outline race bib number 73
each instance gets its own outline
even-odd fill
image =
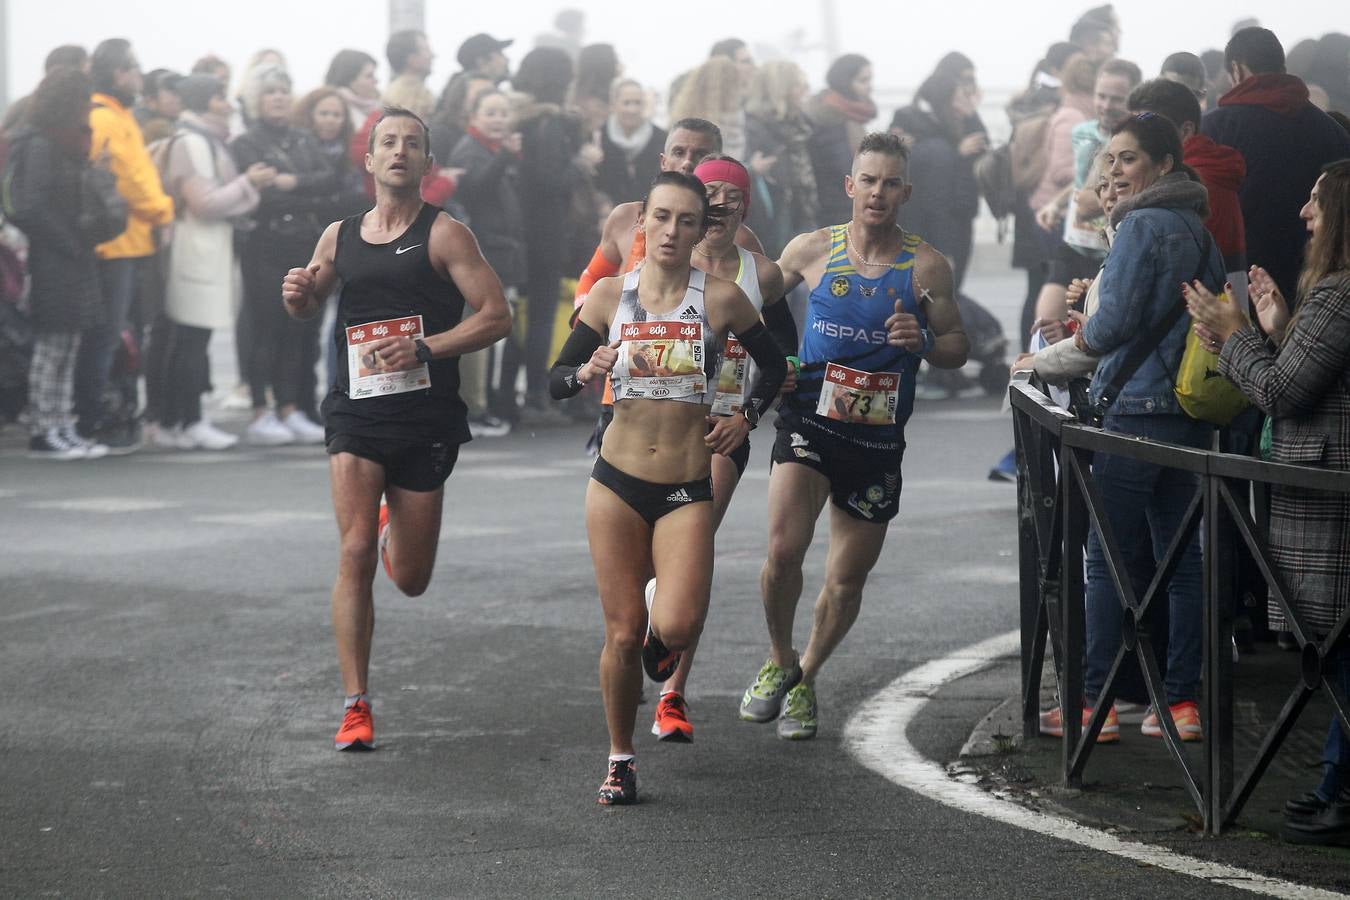
[[[895,424],[901,374],[886,372],[864,372],[834,363],[828,363],[826,369],[816,413],[822,417],[854,424],[875,425]]]

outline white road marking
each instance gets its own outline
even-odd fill
[[[518,529],[512,527],[498,526],[476,526],[443,524],[440,535],[439,541],[469,539],[483,537],[497,537],[516,533]]]
[[[911,670],[867,700],[845,725],[844,739],[847,749],[860,763],[896,784],[956,809],[1148,865],[1230,887],[1281,898],[1342,898],[1346,895],[1272,878],[1247,870],[1185,856],[1168,849],[1122,839],[1063,818],[1031,810],[1011,802],[1001,800],[974,785],[953,781],[940,765],[925,758],[908,740],[907,729],[929,700],[947,683],[987,668],[1000,658],[1017,654],[1020,644],[1019,633],[1015,630],[967,647]]]
[[[133,461],[137,463],[159,465],[163,464],[184,465],[212,465],[220,463],[249,463],[261,460],[263,455],[255,452],[237,451],[224,451],[216,452],[208,451],[174,452],[137,453]]]
[[[194,516],[191,521],[207,524],[252,527],[271,527],[303,523],[328,522],[332,519],[331,513],[273,510],[262,510],[238,513],[213,514]]]
[[[118,513],[127,513],[166,510],[179,507],[181,504],[174,502],[131,497],[87,497],[78,499],[40,501],[26,504],[26,508],[38,510],[50,510],[68,512]]]

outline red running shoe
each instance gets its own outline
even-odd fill
[[[652,728],[652,734],[662,741],[692,743],[692,726],[687,717],[687,707],[681,693],[670,691],[661,696],[655,711],[655,718]]]
[[[345,712],[342,724],[335,737],[335,748],[340,751],[366,751],[375,749],[373,734],[373,721],[370,703],[363,698],[355,701]]]

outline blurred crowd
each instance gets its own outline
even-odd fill
[[[464,392],[477,436],[502,435],[521,422],[590,416],[591,406],[560,412],[546,400],[547,364],[566,330],[575,278],[584,269],[613,206],[642,198],[659,165],[670,122],[697,116],[720,127],[723,153],[745,162],[754,182],[749,226],[772,258],[794,234],[848,220],[851,206],[841,184],[864,132],[887,126],[873,96],[873,69],[867,56],[848,53],[832,61],[818,90],[791,59],[757,60],[744,39],[719,39],[705,59],[660,89],[628,72],[611,44],[583,44],[581,13],[565,10],[512,69],[513,40],[480,33],[458,42],[412,30],[390,35],[382,59],[357,48],[337,51],[320,86],[294,85],[283,50],[260,49],[239,73],[210,54],[182,73],[142,65],[140,49],[121,39],[51,50],[40,86],[10,107],[3,123],[0,272],[0,417],[26,421],[34,457],[82,460],[152,446],[174,450],[323,442],[316,400],[326,389],[339,350],[326,325],[289,319],[277,299],[282,275],[306,260],[326,223],[367,209],[374,191],[363,165],[372,124],[386,105],[408,108],[427,121],[438,169],[423,182],[423,197],[470,225],[517,313],[515,333],[499,346],[464,361]],[[913,195],[900,221],[951,258],[980,385],[993,394],[1006,385],[1008,339],[997,319],[964,291],[981,199],[1012,233],[1012,265],[1027,272],[1020,345],[1067,336],[1065,297],[1076,279],[1094,274],[1105,256],[1102,207],[1090,176],[1094,158],[1146,80],[1139,66],[1117,57],[1122,31],[1110,5],[1088,10],[1032,64],[1028,83],[1007,108],[1013,138],[994,146],[983,122],[976,62],[957,51],[945,55],[888,125],[909,142]],[[1334,34],[1292,46],[1280,67],[1281,87],[1253,87],[1220,50],[1169,55],[1157,77],[1183,86],[1202,112],[1255,104],[1279,111],[1350,108],[1350,37]],[[1233,159],[1217,149],[1196,113],[1186,155],[1211,153],[1211,215],[1228,216],[1219,241],[1228,271],[1241,272],[1256,250],[1290,293],[1304,236],[1283,219],[1237,218],[1273,178],[1262,158]],[[207,347],[217,331],[233,332],[239,385],[213,385]],[[428,82],[437,49],[449,44],[460,69],[437,91]],[[973,386],[970,375],[928,373],[925,391],[953,395]],[[213,390],[224,407],[252,411],[240,434],[211,420]]]

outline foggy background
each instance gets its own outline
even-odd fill
[[[496,2],[341,0],[233,0],[228,4],[187,3],[182,0],[120,0],[116,3],[63,0],[0,0],[0,14],[5,20],[0,48],[10,101],[31,91],[40,79],[44,55],[58,44],[77,43],[91,50],[102,38],[129,38],[145,71],[161,66],[185,73],[199,57],[213,52],[230,62],[236,80],[248,58],[261,47],[275,47],[285,54],[298,95],[320,84],[331,55],[345,46],[363,50],[378,58],[381,86],[389,80],[384,54],[392,6],[424,6],[426,30],[438,59],[428,85],[435,94],[459,67],[453,56],[461,41],[478,31],[517,41],[506,53],[514,68],[540,33],[551,30],[555,12],[566,5],[586,12],[584,43],[613,43],[628,74],[664,96],[673,77],[705,59],[711,44],[731,35],[748,41],[757,60],[789,57],[803,67],[815,91],[822,86],[829,60],[843,52],[867,55],[874,66],[879,127],[885,127],[894,107],[910,102],[914,89],[946,51],[959,50],[973,59],[985,94],[984,122],[996,139],[1008,130],[1001,104],[1025,84],[1033,65],[1051,42],[1065,39],[1074,18],[1100,2],[1061,3],[1044,0],[998,3],[945,0],[921,4],[866,0],[697,0],[678,4],[617,0],[500,0]],[[1350,12],[1344,2],[1285,0],[1277,3],[1129,0],[1114,4],[1123,29],[1120,56],[1138,63],[1148,77],[1170,52],[1222,49],[1236,20],[1252,17],[1275,32],[1286,47],[1333,30],[1350,31]]]

